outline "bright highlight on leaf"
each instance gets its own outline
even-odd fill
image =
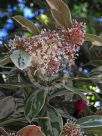
[[[6,56],[2,59],[0,59],[0,66],[3,66],[11,62],[11,60],[9,56]]]
[[[90,34],[85,34],[85,39],[88,41],[92,42],[96,41],[102,43],[102,37],[96,35]]]
[[[32,95],[28,97],[28,98],[25,105],[25,113],[26,119],[30,122],[32,122],[34,118],[35,117],[36,117],[43,107],[45,103],[46,97],[48,92],[47,91],[39,90],[41,89],[37,90],[36,92],[32,93]]]

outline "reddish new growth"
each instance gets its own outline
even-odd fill
[[[67,62],[69,66],[73,64],[74,64],[76,54],[84,40],[84,27],[83,23],[78,23],[77,21],[73,21],[72,27],[67,29],[67,30],[64,29],[59,32],[48,30],[49,31],[44,30],[38,35],[30,37],[16,38],[15,39],[15,40],[10,43],[14,46],[11,47],[14,49],[22,49],[27,52],[32,56],[32,66],[43,71],[43,72],[47,72],[45,71],[48,70],[53,74],[55,74],[59,69],[61,65],[61,64],[63,60],[66,64]]]
[[[66,123],[64,127],[63,128],[61,135],[62,136],[83,136],[83,132],[82,134],[80,127],[78,125],[71,121],[71,122]]]

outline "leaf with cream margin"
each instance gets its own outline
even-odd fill
[[[24,51],[22,50],[16,50],[14,51],[13,51],[11,55],[10,56],[10,57],[12,61],[15,65],[15,66],[21,70],[25,69],[31,65],[32,58],[33,57]]]
[[[34,125],[29,125],[19,130],[17,133],[18,136],[45,136],[43,132],[41,131],[41,127]]]
[[[102,37],[96,35],[90,34],[85,34],[85,40],[88,41],[92,42],[96,41],[102,43]]]
[[[87,100],[86,96],[82,93],[80,89],[68,86],[64,84],[63,83],[64,88],[68,90],[68,91],[72,91],[74,93],[78,95],[84,100],[87,102]]]
[[[91,115],[93,116],[88,116],[81,118],[76,121],[77,124],[80,125],[81,128],[85,130],[84,131],[88,133],[99,134],[99,136],[101,136],[102,134],[102,116],[96,115]]]
[[[4,66],[9,63],[11,62],[11,60],[9,56],[5,56],[4,58],[1,58],[0,62],[0,66]]]
[[[50,105],[47,105],[46,110],[46,115],[44,115],[48,117],[49,118],[45,120],[41,120],[40,123],[42,124],[43,128],[42,128],[44,132],[46,135],[47,136],[59,136],[60,133],[63,127],[63,122],[62,118],[60,114],[55,108]]]
[[[39,89],[41,90],[37,90],[31,93],[31,94],[26,101],[24,108],[25,112],[25,116],[28,121],[31,122],[33,121],[34,117],[36,117],[38,114],[42,109],[45,103],[46,98],[48,91],[43,90]]]
[[[92,42],[92,47],[96,46],[100,47],[101,46],[102,48],[102,43],[98,42],[99,41],[96,41]],[[100,38],[101,38],[101,37],[100,36]]]
[[[59,26],[60,25],[62,27],[63,27],[67,28],[71,26],[72,22],[71,14],[68,6],[61,0],[46,0],[51,9],[52,15]]]
[[[34,25],[32,21],[31,23],[31,21],[26,19],[23,17],[19,15],[17,15],[12,18],[17,21],[21,26],[25,28],[34,35],[38,35],[40,33],[38,28],[35,26]]]

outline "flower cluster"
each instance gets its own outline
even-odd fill
[[[62,46],[60,39],[58,35],[55,31],[50,31],[50,30],[48,31],[44,30],[38,35],[30,37],[26,37],[20,38],[21,37],[15,38],[15,40],[13,42],[13,49],[22,49],[28,53],[32,56],[32,66],[38,68],[36,69],[41,69],[42,71],[49,70],[53,74],[59,69],[60,65],[60,60],[61,50],[60,46]]]
[[[75,20],[74,19],[71,27],[71,28],[66,29],[62,29],[60,33],[61,34],[63,47],[64,57],[67,61],[69,64],[70,65],[74,64],[74,62],[76,58],[77,54],[78,56],[77,52],[79,51],[80,47],[83,43],[84,41],[85,25],[83,22],[80,22],[80,23]]]
[[[80,127],[76,124],[74,122],[70,121],[71,122],[67,122],[63,128],[61,135],[62,136],[83,136],[83,132],[82,134]]]
[[[66,29],[68,30],[63,29],[58,32],[49,30],[48,31],[44,30],[42,30],[40,34],[35,36],[29,37],[25,37],[21,38],[19,37],[15,38],[13,42],[11,43],[13,44],[12,48],[15,49],[21,49],[28,53],[32,56],[32,64],[31,62],[32,67],[36,67],[37,69],[41,69],[43,72],[47,70],[48,70],[53,74],[57,72],[61,66],[62,61],[64,61],[64,63],[68,63],[69,66],[74,64],[75,58],[76,58],[76,54],[84,40],[84,27],[83,23],[78,23],[78,22],[74,20],[71,28]]]

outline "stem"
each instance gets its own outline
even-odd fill
[[[4,128],[0,127],[0,131],[3,135],[4,136],[10,136],[5,130]]]
[[[37,82],[35,80],[29,67],[27,70],[27,72],[28,76],[31,82],[34,86],[34,87],[41,88],[42,88],[42,90],[48,91],[49,89],[49,91],[54,89],[53,85],[52,87],[51,85],[48,90],[48,87],[41,85]]]

